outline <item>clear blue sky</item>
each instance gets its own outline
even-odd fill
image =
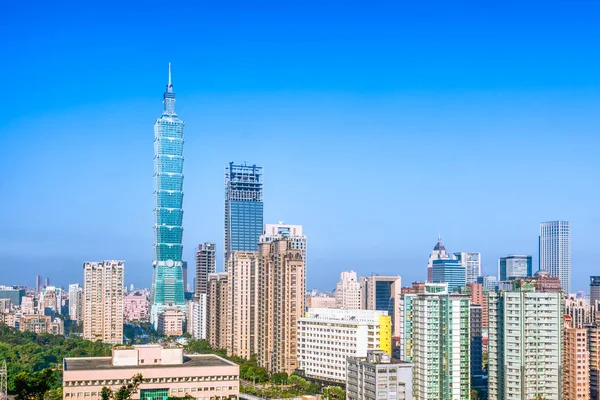
[[[229,161],[256,163],[265,167],[265,222],[283,221],[304,225],[308,239],[308,288],[332,289],[341,270],[354,269],[360,274],[401,274],[406,284],[426,277],[426,261],[439,233],[449,251],[481,251],[485,272],[495,274],[498,257],[510,253],[533,254],[536,264],[539,221],[558,219],[573,221],[572,290],[586,289],[589,274],[600,274],[597,258],[600,186],[600,2],[589,0],[515,2],[350,2],[346,1],[260,2],[98,2],[94,7],[81,2],[7,2],[3,7],[1,60],[0,181],[0,283],[33,285],[37,272],[62,285],[82,280],[82,263],[87,260],[125,259],[127,283],[149,287],[152,278],[153,124],[161,112],[168,62],[172,62],[178,112],[185,123],[185,258],[193,263],[194,246],[203,241],[216,241],[220,256],[223,243],[223,171]]]

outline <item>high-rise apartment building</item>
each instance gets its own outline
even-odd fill
[[[498,276],[500,281],[504,281],[527,277],[532,277],[533,275],[532,256],[528,255],[508,255],[508,256],[500,258],[498,262]]]
[[[485,292],[482,285],[477,283],[472,284],[468,284],[467,287],[470,296],[471,304],[481,305],[482,309],[482,329],[487,330],[488,328],[488,304],[487,289]]]
[[[470,308],[470,363],[471,387],[479,392],[487,392],[487,386],[484,379],[483,362],[483,308],[481,305],[471,303]]]
[[[347,400],[378,400],[382,399],[393,400],[412,400],[412,363],[394,361],[386,352],[381,350],[369,350],[366,357],[347,357],[347,380],[346,384]]]
[[[457,260],[449,259],[442,259],[438,260],[433,260],[432,265],[432,283],[448,283],[448,291],[453,292],[466,285],[466,270],[463,264]]]
[[[392,322],[393,336],[399,336],[400,328],[400,312],[401,280],[401,276],[381,276],[374,275],[360,278],[361,288],[361,295],[362,309],[372,310],[387,311],[388,315],[392,318]]]
[[[539,266],[541,271],[545,271],[552,275],[560,278],[561,287],[566,293],[570,293],[571,281],[571,225],[569,221],[552,221],[541,223],[540,227],[539,248]]]
[[[199,297],[196,298],[192,301],[188,301],[187,311],[188,315],[186,322],[187,331],[194,339],[201,340],[207,340],[207,294],[202,293]]]
[[[366,357],[369,350],[381,349],[391,356],[391,320],[386,311],[368,310],[326,309],[309,309],[305,317],[298,319],[298,351],[299,365],[304,375],[310,378],[329,382],[346,383],[346,357]]]
[[[267,243],[279,238],[285,238],[291,242],[294,249],[297,249],[302,251],[303,258],[306,262],[307,240],[306,236],[302,232],[302,225],[293,225],[285,224],[282,220],[277,224],[265,224],[264,231],[259,240],[260,243]]]
[[[216,244],[206,242],[199,245],[196,254],[196,268],[195,291],[195,297],[199,298],[201,294],[206,294],[207,292],[208,275],[216,272]]]
[[[94,341],[100,340],[106,343],[121,344],[123,340],[124,298],[124,261],[103,261],[101,262],[87,262],[83,264],[84,274],[83,303],[83,339]]]
[[[263,175],[262,168],[255,165],[236,165],[231,161],[225,171],[225,210],[224,223],[225,227],[224,248],[224,264],[226,268],[230,253],[235,251],[242,252],[254,252],[258,251],[259,238],[263,232]]]
[[[361,309],[361,286],[355,271],[345,271],[340,273],[340,281],[337,283],[335,295],[337,308],[344,309]]]
[[[589,357],[589,374],[590,396],[591,400],[600,400],[600,324],[594,324],[587,327],[587,334]]]
[[[207,339],[212,347],[218,349],[226,349],[231,340],[231,320],[230,307],[232,294],[230,284],[230,277],[228,273],[213,273],[208,275],[207,296]]]
[[[564,381],[563,400],[590,400],[590,378],[588,342],[587,341],[587,330],[584,328],[577,328],[573,327],[571,317],[565,314],[564,329],[564,362],[563,373]]]
[[[229,283],[232,295],[230,301],[231,329],[231,341],[226,347],[229,354],[249,359],[253,355],[257,354],[258,326],[257,304],[260,295],[257,291],[258,253],[254,252],[231,252],[228,264],[228,271],[230,279]]]
[[[294,248],[294,242],[284,238],[278,238],[269,243],[261,243],[259,247],[259,269],[257,278],[258,284],[258,363],[271,373],[280,372],[292,373],[298,366],[298,319],[304,315],[306,286],[305,275],[305,264],[301,250]]]
[[[473,283],[477,283],[478,276],[481,276],[481,254],[472,252],[458,252],[453,254],[456,260],[457,260],[465,267],[466,281],[467,284]]]
[[[597,302],[600,302],[600,276],[590,276],[590,305],[594,306],[596,310],[596,311],[600,311],[598,308]]]
[[[442,242],[440,237],[438,237],[438,241],[434,247],[432,252],[429,258],[428,264],[427,275],[427,282],[433,282],[433,260],[443,260],[452,258],[447,252]]]
[[[489,293],[488,368],[488,400],[502,400],[510,398],[525,399],[540,397],[549,400],[558,400],[562,398],[563,392],[562,368],[563,364],[563,300],[560,292],[538,292],[533,284],[522,280],[513,282],[513,290]]]
[[[569,295],[564,300],[564,311],[565,315],[570,317],[569,323],[571,327],[581,329],[596,322],[594,306],[588,304],[585,299],[578,298],[574,295]]]
[[[154,125],[154,198],[155,202],[154,215],[155,219],[154,232],[154,259],[153,264],[154,270],[151,299],[151,321],[158,329],[158,314],[170,308],[185,309],[185,302],[182,253],[183,215],[183,164],[184,122],[178,118],[175,108],[176,98],[171,81],[171,67],[169,63],[169,79],[163,98],[164,111],[161,117],[157,119]]]
[[[38,295],[41,291],[42,287],[42,276],[38,274],[37,276],[36,274],[36,292]]]
[[[62,306],[62,289],[54,286],[47,286],[42,289],[39,300],[38,306],[41,314],[46,313],[60,314]]]
[[[69,305],[69,318],[74,321],[78,321],[82,318],[83,310],[83,288],[78,284],[70,284],[68,293]]]
[[[461,400],[470,398],[470,301],[468,296],[457,294],[450,294],[446,284],[426,284],[425,293],[414,295],[411,308],[412,318],[412,330],[413,396],[414,400]]]

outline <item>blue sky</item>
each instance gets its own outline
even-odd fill
[[[308,287],[331,290],[342,270],[353,269],[360,274],[400,274],[406,282],[425,279],[428,256],[440,233],[448,251],[481,251],[485,273],[495,274],[498,257],[515,252],[537,255],[539,221],[558,219],[573,221],[572,290],[587,289],[588,275],[600,273],[596,260],[600,159],[600,2],[582,1],[477,2],[148,2],[144,4],[63,2],[59,4],[11,2],[3,7],[1,76],[4,80],[0,126],[0,222],[0,283],[33,285],[37,272],[62,285],[82,280],[83,261],[118,258],[127,261],[126,282],[148,287],[152,277],[153,122],[160,115],[168,62],[172,62],[178,114],[186,122],[185,165],[185,258],[192,263],[196,244],[215,240],[220,255],[223,241],[223,171],[229,161],[256,163],[265,169],[265,222],[283,221],[304,225],[308,240]]]

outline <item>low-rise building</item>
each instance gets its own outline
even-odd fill
[[[346,357],[350,356],[361,357],[366,357],[369,350],[381,349],[391,356],[391,320],[386,311],[370,310],[328,309],[310,309],[305,317],[298,319],[298,358],[302,374],[309,378],[336,383],[346,383]]]
[[[124,296],[124,318],[125,322],[140,321],[147,321],[149,317],[149,302],[148,297],[144,294],[140,292],[134,292],[136,293],[131,293]]]
[[[347,357],[347,379],[346,386],[347,400],[377,400],[381,399],[394,400],[412,400],[412,364],[400,361],[392,361],[391,357],[385,352],[381,350],[368,351],[366,357]]]
[[[184,397],[188,395],[196,399],[237,399],[239,394],[239,366],[216,355],[183,355],[183,348],[179,346],[165,347],[158,345],[144,345],[140,346],[118,346],[114,348],[111,357],[64,358],[63,363],[63,399],[79,399],[100,400],[100,395],[103,387],[107,387],[114,391],[127,384],[132,377],[138,374],[142,375],[143,381],[133,399],[150,400],[165,400],[169,397]]]
[[[157,331],[160,332],[166,336],[179,336],[183,335],[184,331],[184,324],[185,318],[184,311],[179,307],[177,308],[170,308],[158,313],[158,321],[157,325],[158,327]]]

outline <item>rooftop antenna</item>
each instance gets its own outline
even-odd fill
[[[171,72],[171,64],[169,61],[168,66],[168,85],[170,86],[172,85]]]

